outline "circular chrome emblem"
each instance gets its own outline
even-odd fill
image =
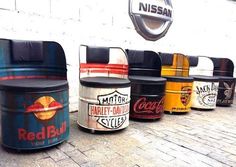
[[[172,7],[171,0],[129,0],[129,14],[135,27],[137,32],[144,38],[148,40],[155,41],[163,37],[167,32],[172,22],[173,11]]]

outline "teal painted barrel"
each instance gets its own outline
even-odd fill
[[[16,80],[6,80],[0,82],[1,96],[0,94],[1,102],[1,112],[2,142],[3,146],[19,150],[29,150],[43,148],[52,146],[62,142],[68,138],[69,134],[69,123],[68,90],[68,84],[66,80],[57,80],[35,79],[20,79]]]

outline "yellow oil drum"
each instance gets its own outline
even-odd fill
[[[164,53],[160,53],[160,54],[162,61],[162,67],[161,76],[179,76],[188,77],[189,75],[189,62],[188,57],[182,54],[177,53],[171,54]]]
[[[174,112],[188,112],[190,111],[191,103],[191,96],[192,92],[193,78],[189,77],[184,77],[168,76],[164,78],[168,79],[167,80],[166,87],[166,94],[164,104],[164,111],[171,113]]]

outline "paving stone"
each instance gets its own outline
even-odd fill
[[[80,165],[85,163],[89,162],[89,158],[86,156],[81,152],[77,150],[74,150],[70,152],[65,153],[70,157],[70,158],[78,164]]]
[[[70,144],[66,142],[63,143],[56,147],[65,153],[70,152],[76,149],[75,147]]]
[[[68,156],[60,150],[56,148],[55,148],[53,149],[52,149],[48,151],[47,152],[48,155],[55,161],[57,161],[68,158]]]
[[[218,161],[222,163],[223,164],[230,166],[235,166],[236,164],[234,161],[235,160],[230,159],[230,157],[228,157],[230,154],[223,152],[213,152],[209,154],[208,153],[208,157],[209,157]]]
[[[89,162],[84,163],[79,166],[83,167],[99,167],[99,165],[93,162],[89,161]]]
[[[71,159],[67,158],[69,159],[64,159],[57,162],[56,163],[58,166],[63,167],[79,167],[79,166],[76,162]]]
[[[36,160],[36,164],[40,167],[58,167],[58,166],[55,161],[52,160],[54,159],[48,158],[44,158],[46,159],[41,159],[37,161]]]

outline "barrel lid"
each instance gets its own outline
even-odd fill
[[[168,80],[166,81],[175,82],[193,82],[193,78],[191,77],[187,77],[173,76],[162,76]]]
[[[66,80],[62,80],[36,79],[16,79],[12,80],[6,80],[0,81],[0,90],[17,91],[23,92],[38,91],[36,92],[43,91],[50,91],[64,89],[68,88],[68,83]]]
[[[130,81],[127,79],[111,77],[87,77],[85,78],[81,78],[80,81],[81,85],[89,87],[101,88],[105,88],[122,87],[126,87],[130,86]]]
[[[134,82],[142,84],[165,84],[166,80],[166,79],[161,77],[157,77],[141,76],[129,76],[129,80],[132,82]]]
[[[211,76],[206,76],[196,75],[192,75],[194,76],[190,76],[194,78],[194,80],[201,81],[214,81],[212,82],[216,81],[219,81],[219,77]]]
[[[236,80],[236,78],[227,76],[214,76],[217,77],[221,80],[228,80],[226,81],[231,80]]]

